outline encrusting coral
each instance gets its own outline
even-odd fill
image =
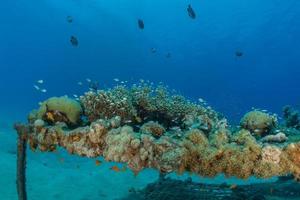
[[[264,178],[274,176],[289,174],[300,177],[300,143],[287,141],[279,146],[275,144],[265,144],[259,139],[278,125],[275,117],[259,111],[253,111],[244,116],[241,122],[242,127],[234,131],[230,130],[226,120],[213,110],[189,101],[182,96],[170,94],[167,89],[161,86],[155,88],[145,84],[129,87],[119,86],[112,89],[86,93],[80,100],[82,108],[72,103],[76,114],[70,114],[70,109],[66,110],[62,107],[54,107],[47,100],[37,114],[31,114],[29,118],[29,131],[27,139],[32,150],[53,151],[62,146],[71,154],[89,157],[103,156],[104,160],[126,163],[136,174],[144,168],[154,168],[164,173],[173,172],[183,173],[187,171],[203,176],[214,176],[221,172],[228,176],[235,176],[241,178],[247,178],[253,175]],[[53,123],[45,118],[45,113],[54,110],[64,113],[69,120]],[[63,123],[78,122],[81,114],[88,118],[88,123],[78,127],[65,127]],[[270,137],[263,140],[276,140]]]
[[[242,118],[241,122],[241,126],[246,129],[250,131],[255,135],[260,137],[269,133],[269,131],[277,125],[277,120],[276,116],[271,115],[267,113],[260,111],[256,110],[254,111],[249,112]]]
[[[69,125],[74,126],[78,125],[82,111],[83,113],[80,103],[72,99],[65,96],[61,97],[53,97],[48,99],[42,103],[39,109],[40,110],[34,111],[32,112],[29,117],[30,120],[34,119],[34,118],[46,121],[50,124],[54,124],[57,122],[64,122]]]

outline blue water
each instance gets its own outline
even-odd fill
[[[37,102],[50,96],[84,92],[76,83],[87,78],[98,80],[103,87],[112,85],[115,77],[123,80],[136,81],[142,79],[157,82],[161,81],[192,99],[205,98],[214,108],[236,121],[241,115],[252,107],[257,107],[280,113],[283,105],[288,104],[297,105],[300,101],[300,66],[299,62],[300,52],[300,2],[296,0],[283,1],[267,0],[263,2],[259,0],[245,1],[227,0],[200,1],[192,0],[188,1],[144,0],[127,1],[115,0],[110,1],[58,0],[27,1],[23,0],[2,1],[0,11],[0,60],[1,74],[0,85],[2,94],[0,107],[9,115],[11,109],[23,114],[35,107]],[[42,94],[34,90],[32,86],[37,79],[44,79],[48,93]],[[187,16],[186,6],[191,3],[197,15],[196,21]],[[79,45],[76,49],[70,45],[69,38],[73,34],[79,39]],[[137,26],[138,17],[145,21],[145,30],[139,30]],[[234,53],[239,49],[245,55],[237,59]],[[72,24],[67,23],[66,18],[70,14],[74,20]],[[153,47],[157,49],[157,53],[153,54],[149,50]],[[171,58],[164,57],[170,51]]]
[[[38,102],[52,96],[81,94],[88,89],[85,79],[98,80],[102,89],[115,85],[114,78],[134,83],[141,79],[164,83],[192,100],[203,98],[215,109],[223,113],[234,123],[238,122],[242,115],[253,107],[264,109],[280,114],[283,106],[287,104],[300,107],[300,0],[239,0],[188,0],[108,0],[36,0],[2,0],[0,6],[0,112],[1,126],[7,126],[17,120],[25,120],[28,112],[32,109],[38,107]],[[43,79],[47,93],[38,92],[33,87],[38,79]],[[195,20],[189,18],[186,9],[188,4],[192,5],[197,15]],[[73,47],[68,39],[73,35],[79,39],[79,47]],[[144,19],[145,29],[141,31],[137,25],[137,19]],[[235,51],[243,51],[243,57],[236,57]],[[68,23],[66,19],[68,15],[73,17],[73,23]],[[151,53],[151,48],[157,48],[157,53]],[[77,81],[82,81],[85,86],[78,86]],[[166,58],[166,53],[171,53],[171,58]]]

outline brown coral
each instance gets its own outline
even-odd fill
[[[255,135],[257,136],[261,136],[265,134],[268,134],[269,131],[276,126],[277,122],[277,118],[264,112],[255,110],[248,113],[242,118],[241,122],[241,126],[246,129],[250,131]]]
[[[143,125],[140,129],[140,132],[144,134],[150,134],[157,138],[161,137],[166,131],[164,127],[158,123],[156,122],[150,121],[144,124]]]

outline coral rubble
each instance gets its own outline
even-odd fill
[[[226,176],[235,176],[241,178],[247,178],[253,175],[264,178],[281,175],[292,174],[296,177],[300,177],[300,141],[290,142],[288,137],[282,134],[268,135],[278,126],[277,117],[258,111],[252,111],[245,115],[241,121],[241,127],[236,130],[230,130],[226,119],[214,110],[192,102],[177,94],[171,94],[164,86],[153,87],[146,84],[140,85],[134,85],[130,88],[120,86],[107,90],[91,91],[80,97],[80,105],[65,97],[50,99],[44,102],[38,112],[30,114],[28,126],[30,130],[28,134],[28,142],[32,150],[46,151],[50,152],[55,150],[59,147],[63,147],[71,154],[89,157],[103,156],[105,160],[126,163],[136,174],[144,168],[154,168],[164,173],[173,172],[182,173],[186,171],[200,175],[211,177],[223,172]],[[80,122],[80,114],[88,119],[87,123]],[[53,113],[52,119],[47,118],[47,112]],[[59,118],[55,117],[56,112],[65,117]],[[78,127],[67,125],[76,123]],[[281,142],[279,146],[276,142]]]

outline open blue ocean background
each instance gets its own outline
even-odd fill
[[[33,1],[18,0],[1,2],[0,23],[0,62],[1,72],[0,85],[2,93],[0,101],[3,116],[22,119],[28,111],[37,106],[37,102],[51,96],[80,94],[87,90],[87,86],[82,88],[77,85],[78,80],[84,82],[86,78],[99,81],[101,87],[111,87],[114,78],[135,82],[141,79],[157,82],[161,81],[184,95],[196,100],[201,97],[208,101],[210,105],[230,118],[235,120],[252,107],[263,108],[280,114],[282,106],[289,104],[297,106],[300,102],[300,63],[300,2],[296,0],[282,1],[278,0],[226,1],[215,0],[211,1],[182,1],[134,0],[130,1],[118,0],[107,1],[97,0],[86,1],[80,0],[68,0],[64,1],[52,0]],[[48,91],[45,95],[34,90],[33,85],[37,79],[44,79]],[[191,3],[198,17],[194,20],[188,17],[186,10],[187,4]],[[79,39],[79,45],[76,49],[71,45],[69,39],[72,34]],[[139,30],[136,23],[139,18],[144,19],[145,29]],[[75,21],[71,24],[67,23],[66,18],[69,14]],[[245,54],[238,58],[234,55],[237,49]],[[156,54],[151,53],[150,48],[157,48]],[[164,57],[170,51],[171,58]]]
[[[253,107],[268,110],[273,113],[281,114],[282,107],[288,104],[300,108],[300,0],[229,0],[225,1],[221,0],[112,0],[108,1],[100,0],[0,0],[0,131],[4,132],[9,129],[15,121],[25,121],[29,111],[38,107],[38,103],[52,96],[82,94],[88,90],[86,78],[99,81],[100,89],[114,86],[116,77],[122,81],[128,81],[128,85],[135,83],[142,79],[157,83],[162,82],[195,102],[200,97],[204,99],[216,110],[222,113],[235,125],[243,115]],[[33,86],[40,79],[44,79],[45,94],[35,90]],[[197,15],[195,21],[189,17],[186,10],[188,4],[192,5]],[[13,133],[1,141],[1,145],[14,144]],[[71,35],[78,37],[79,44],[76,48],[69,43]],[[137,19],[143,19],[145,24],[144,30],[138,29]],[[243,52],[243,56],[238,58],[235,54],[236,50]],[[72,16],[74,23],[67,23],[67,16]],[[151,53],[151,48],[156,48],[156,53]],[[77,85],[80,80],[84,86]],[[171,58],[165,57],[170,52]]]

